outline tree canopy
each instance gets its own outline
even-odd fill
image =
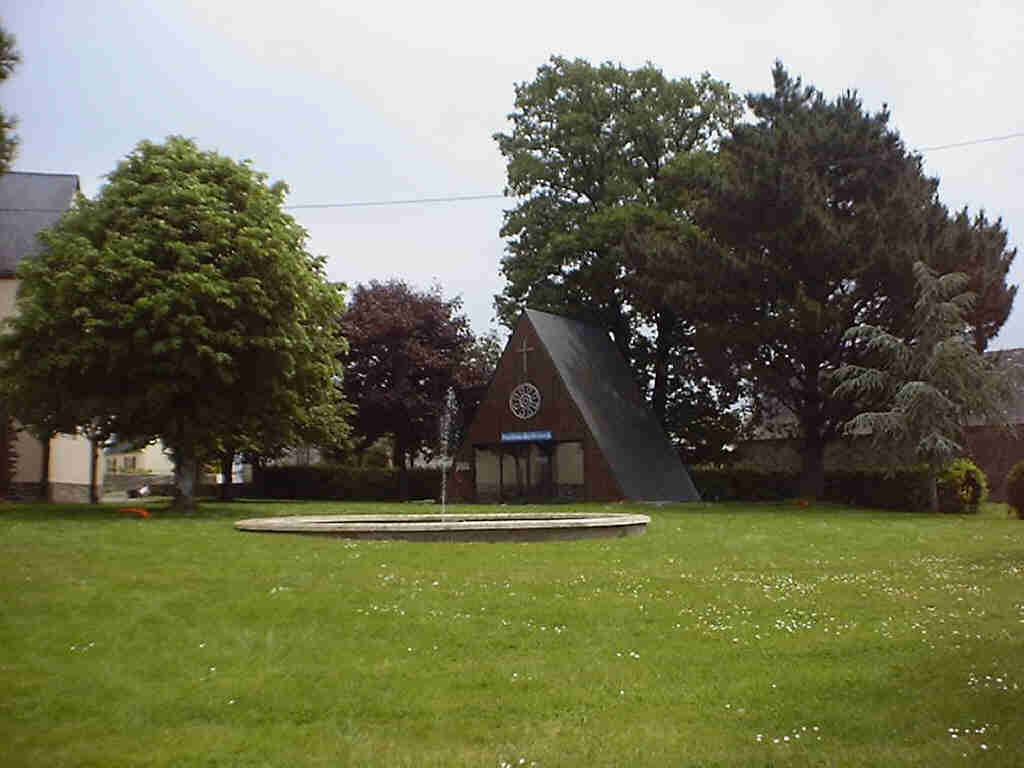
[[[323,259],[305,251],[306,232],[281,209],[287,189],[283,183],[267,185],[265,174],[214,152],[201,151],[192,140],[173,136],[162,144],[143,142],[117,166],[95,200],[80,199],[52,230],[41,235],[44,248],[40,256],[22,261],[17,311],[4,347],[4,375],[16,390],[25,377],[48,378],[71,402],[67,419],[80,425],[100,417],[119,435],[162,438],[174,456],[182,503],[191,508],[197,462],[220,452],[226,444],[275,449],[301,441],[310,431],[339,437],[345,429],[338,354],[344,345],[336,322],[344,306],[340,291],[325,280]]]
[[[0,109],[0,173],[7,171],[14,154],[17,144],[17,139],[12,132],[16,122]],[[16,49],[15,38],[0,27],[0,84],[9,77],[20,62],[20,57]]]
[[[704,274],[705,309],[714,320],[720,348],[742,366],[742,375],[752,383],[754,394],[766,408],[787,409],[798,419],[803,445],[802,491],[810,497],[821,494],[824,446],[840,434],[843,425],[852,415],[852,403],[834,396],[834,372],[842,365],[856,363],[860,349],[844,336],[848,328],[865,323],[901,333],[911,319],[914,291],[913,262],[933,263],[941,257],[962,265],[967,256],[962,249],[950,246],[950,222],[937,197],[938,181],[924,175],[920,156],[906,149],[897,132],[889,126],[888,109],[868,114],[856,92],[847,91],[831,101],[777,64],[773,70],[774,92],[746,97],[755,122],[735,126],[731,136],[723,140],[712,173],[705,173],[698,219],[723,249],[717,266]],[[1006,256],[997,245],[984,250],[985,278],[999,284],[1005,277]],[[982,333],[989,337],[1003,320],[993,317]],[[684,177],[683,185],[698,186],[699,173]],[[985,237],[992,237],[991,228],[978,224]]]
[[[356,409],[352,427],[363,449],[385,435],[394,439],[393,457],[403,476],[413,457],[422,452],[432,453],[437,446],[442,405],[450,387],[461,395],[463,391],[486,381],[493,344],[487,341],[477,345],[466,317],[459,313],[461,302],[459,298],[445,299],[437,287],[429,291],[416,290],[398,279],[356,286],[341,324],[350,349],[346,359],[345,393]]]
[[[707,440],[721,422],[734,393],[735,377],[718,375],[720,360],[697,348],[695,329],[701,313],[691,289],[694,274],[706,267],[703,237],[676,191],[663,183],[672,164],[713,149],[741,113],[741,103],[726,84],[705,73],[697,79],[670,79],[650,64],[633,71],[608,63],[596,66],[584,61],[553,57],[531,81],[517,85],[511,133],[494,135],[507,162],[507,193],[520,201],[506,213],[501,235],[508,239],[501,269],[508,283],[495,303],[502,321],[510,326],[526,306],[567,315],[609,329],[658,417],[680,441],[696,446]],[[686,404],[672,398],[685,391]]]
[[[950,217],[943,206],[940,210],[940,235],[929,264],[940,272],[960,271],[968,277],[967,290],[975,297],[969,308],[965,308],[963,319],[969,328],[977,352],[984,352],[990,340],[996,336],[1008,318],[1018,287],[1007,284],[1007,275],[1018,250],[1008,248],[1008,236],[1000,218],[990,222],[983,209],[971,217],[966,207]]]

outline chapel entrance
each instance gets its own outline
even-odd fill
[[[477,495],[481,501],[518,502],[540,502],[561,499],[567,500],[581,498],[583,493],[583,456],[582,443],[577,441],[557,443],[551,440],[534,442],[503,443],[475,448]]]

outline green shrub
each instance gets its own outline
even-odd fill
[[[324,464],[305,466],[270,466],[259,470],[253,484],[257,493],[269,498],[284,499],[384,501],[399,501],[399,472],[393,469]],[[408,499],[437,499],[440,493],[440,471],[435,469],[414,469],[408,471]]]
[[[710,465],[699,465],[689,469],[690,476],[704,501],[772,501],[797,496],[799,476],[796,472],[781,470],[766,470],[749,467],[725,467]]]
[[[928,490],[928,470],[923,465],[890,469],[846,470],[826,472],[824,496],[826,500],[875,508],[893,509],[916,512],[927,508]]]
[[[868,507],[918,511],[927,507],[928,491],[928,474],[926,468],[917,466],[894,469],[831,471],[826,473],[823,498],[828,501],[839,502]],[[690,468],[690,475],[704,501],[772,501],[796,497],[799,493],[799,472],[783,470],[767,470],[750,467],[725,467],[704,465]]]
[[[1007,476],[1006,483],[1007,501],[1013,507],[1017,514],[1018,518],[1024,519],[1024,461],[1019,461],[1012,467]]]
[[[952,462],[948,468],[937,477],[937,486],[940,512],[953,514],[976,514],[988,495],[988,487],[986,475],[973,461],[967,458],[958,458]]]

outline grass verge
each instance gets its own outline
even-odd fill
[[[155,506],[151,520],[121,517],[115,507],[0,507],[0,740],[4,766],[331,766],[944,765],[980,759],[991,765],[1019,765],[1024,758],[1024,588],[1024,526],[993,504],[976,518],[895,514],[830,506],[722,505],[612,506],[653,516],[646,536],[616,540],[497,544],[374,542],[235,532],[232,520],[263,515],[408,512],[408,505],[208,503],[196,517],[176,517]]]

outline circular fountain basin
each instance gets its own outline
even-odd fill
[[[595,514],[575,513],[520,512],[489,514],[480,513],[456,514],[364,515],[297,516],[247,519],[235,522],[235,528],[242,531],[329,536],[359,539],[388,539],[418,541],[539,541],[632,536],[643,534],[650,520],[648,516],[636,514],[604,513]]]

